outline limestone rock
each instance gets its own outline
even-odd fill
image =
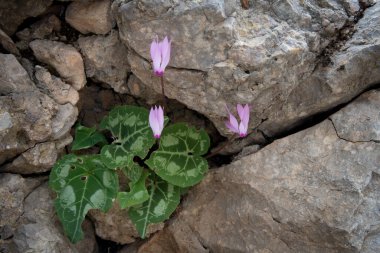
[[[27,41],[30,41],[34,39],[44,39],[54,31],[58,32],[61,28],[61,23],[59,19],[54,15],[49,15],[40,20],[33,24],[28,28],[23,29],[23,30],[16,33],[16,35],[19,39]]]
[[[79,93],[70,85],[64,82],[59,78],[55,76],[50,74],[48,70],[40,66],[36,66],[35,76],[38,82],[37,85],[41,90],[45,92],[51,97],[58,103],[62,105],[68,103],[70,103],[75,106],[79,99]]]
[[[146,244],[140,247],[139,252],[276,252],[308,252],[312,253],[365,252],[379,252],[379,228],[380,182],[380,142],[367,140],[369,136],[356,134],[361,130],[366,131],[366,126],[378,118],[378,111],[371,110],[374,104],[379,102],[380,89],[363,95],[350,105],[332,116],[335,125],[338,126],[336,131],[330,119],[305,130],[275,141],[257,152],[240,159],[227,166],[211,171],[204,181],[190,191],[182,205],[182,210],[177,216],[163,231],[159,232]],[[353,117],[352,122],[356,122],[356,128],[340,128],[348,119]],[[342,130],[346,130],[345,135],[355,137],[356,141],[342,139],[336,133]],[[364,114],[371,120],[361,120]]]
[[[66,104],[58,106],[58,110],[56,115],[55,116],[52,120],[52,137],[55,141],[56,140],[61,138],[68,133],[76,121],[78,116],[78,108],[69,103]]]
[[[110,85],[116,92],[123,93],[127,93],[127,88],[126,84],[128,71],[130,71],[127,56],[127,48],[119,41],[118,34],[116,31],[112,31],[108,36],[100,36],[82,37],[77,40],[81,51],[84,56],[86,73],[87,77],[91,78],[96,82],[102,82]]]
[[[113,11],[118,23],[121,39],[129,49],[128,58],[132,71],[148,88],[160,93],[159,78],[152,78],[150,63],[149,47],[152,40],[158,35],[160,39],[167,35],[172,39],[172,56],[165,75],[166,95],[183,103],[208,117],[223,135],[229,135],[224,123],[226,115],[225,105],[250,104],[252,109],[250,128],[260,130],[271,138],[303,122],[305,118],[347,102],[365,89],[380,81],[379,61],[380,57],[380,5],[376,4],[364,11],[363,16],[354,17],[352,13],[359,9],[357,1],[312,1],[302,1],[290,0],[273,3],[269,1],[254,1],[248,10],[243,9],[236,1],[219,1],[215,0],[175,2],[167,0],[161,1],[120,1],[113,2]],[[346,36],[346,41],[340,41],[341,35],[348,29],[348,33],[353,33],[352,38]],[[353,19],[360,19],[358,23],[353,25]],[[351,30],[347,28],[348,23],[354,26]]]
[[[60,252],[77,253],[86,252],[93,253],[97,251],[97,247],[93,227],[89,221],[85,221],[83,226],[86,236],[86,238],[74,245],[70,243],[63,233],[61,226],[55,214],[53,199],[53,195],[46,182],[45,183],[32,192],[25,200],[24,207],[25,212],[21,218],[21,223],[18,227],[13,238],[13,242],[17,249],[17,253],[22,252],[38,253],[42,252],[47,253],[56,253]]]
[[[116,201],[112,208],[106,213],[104,213],[99,210],[90,210],[89,213],[90,216],[95,225],[96,234],[100,237],[106,240],[110,240],[116,242],[120,244],[125,244],[134,242],[136,238],[140,238],[139,237],[138,233],[129,217],[126,209],[121,210]],[[147,238],[151,234],[157,231],[162,229],[164,225],[163,223],[149,225],[147,229]]]
[[[47,142],[55,141],[57,150],[63,149],[62,143],[68,144],[71,140],[67,141],[66,134],[70,131],[71,127],[75,122],[78,114],[77,108],[69,103],[61,105],[57,104],[53,99],[41,92],[34,84],[27,73],[14,56],[8,55],[0,54],[0,90],[0,129],[0,164],[7,162],[29,149],[25,157],[21,158],[17,161],[17,167],[22,167],[27,164],[31,165],[35,165],[34,169],[47,171],[47,167],[54,159],[56,151],[51,150],[51,159],[46,161],[46,164],[38,162],[38,157],[33,158],[34,155],[38,154],[45,158],[46,148],[40,149],[44,145],[35,147],[36,144],[40,144]],[[29,162],[25,162],[27,157]],[[42,168],[37,168],[40,164]],[[34,173],[30,171],[24,173]]]
[[[72,46],[61,42],[45,40],[34,40],[29,44],[34,54],[38,60],[51,66],[54,67],[64,81],[70,84],[77,90],[83,88],[86,83],[86,78],[84,70],[84,66],[82,58],[79,52]]]
[[[52,121],[58,108],[52,99],[38,91],[28,92],[16,93],[9,96],[4,96],[0,97],[0,119],[1,123],[0,140],[0,164],[9,159],[12,158],[33,146],[38,142],[47,141],[53,135]]]
[[[79,1],[71,3],[68,7],[66,11],[65,18],[66,22],[80,32],[84,34],[90,33],[101,34],[106,34],[112,29],[113,23],[113,19],[111,13],[111,0],[99,0],[97,1]]]
[[[376,141],[380,142],[380,114],[379,110],[380,106],[380,93],[377,89],[364,94],[341,110],[339,113],[334,114],[331,118],[337,131],[338,136],[343,139],[354,142],[363,141]]]
[[[8,35],[12,35],[17,29],[20,24],[26,19],[30,17],[36,17],[41,14],[52,4],[53,0],[25,0],[21,1],[0,1],[0,28],[8,34]]]
[[[148,104],[154,104],[161,99],[162,99],[162,95],[161,93],[157,93],[155,90],[151,89],[148,87],[140,80],[134,75],[131,75],[128,79],[127,88],[128,86],[128,94],[130,94],[136,97],[142,98],[145,99]]]
[[[31,91],[35,89],[35,87],[33,83],[30,79],[27,72],[25,70],[17,60],[15,56],[10,54],[0,54],[0,95],[6,95],[10,93],[18,92]]]
[[[40,173],[48,171],[52,168],[56,161],[60,152],[62,151],[63,147],[71,143],[73,139],[71,135],[68,134],[66,137],[61,140],[54,142],[46,142],[37,144],[33,147],[24,152],[15,159],[9,164],[4,167],[3,171],[21,174],[27,174]]]
[[[0,205],[0,239],[5,240],[10,238],[13,236],[14,230],[17,227],[19,218],[23,214],[24,210],[24,199],[34,188],[40,184],[39,180],[35,179],[25,179],[19,175],[2,173],[0,175],[0,194],[1,198]]]
[[[20,53],[12,39],[2,30],[0,28],[0,46],[1,46],[10,53],[17,55],[20,55]]]

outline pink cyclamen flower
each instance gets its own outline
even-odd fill
[[[168,64],[170,59],[171,46],[171,42],[166,36],[163,41],[159,42],[157,38],[151,43],[150,52],[153,63],[153,70],[155,75],[161,77],[163,76],[165,69]]]
[[[227,128],[231,130],[233,132],[239,134],[240,137],[244,137],[247,135],[248,127],[250,112],[248,104],[244,106],[237,104],[237,110],[241,123],[240,121],[240,125],[237,120],[228,109],[227,107],[227,110],[229,115],[229,119],[226,123]]]
[[[151,128],[153,132],[154,138],[158,139],[159,138],[164,127],[164,114],[163,110],[161,106],[155,106],[151,108],[149,116],[149,123]]]

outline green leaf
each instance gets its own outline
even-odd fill
[[[128,167],[123,167],[122,170],[124,174],[130,181],[134,183],[138,181],[140,179],[143,172],[143,168],[138,165],[139,164],[134,163],[132,166]]]
[[[126,166],[132,163],[134,155],[144,159],[155,142],[152,131],[149,125],[149,113],[146,109],[134,106],[121,106],[113,109],[108,116],[103,119],[100,125],[101,129],[108,129],[115,138],[112,147],[108,147],[102,154],[109,150],[113,159],[118,157],[116,156],[126,156],[126,159],[130,162],[124,162]],[[118,163],[119,167],[122,164]]]
[[[148,177],[150,173],[146,171],[144,172],[143,172],[140,178],[138,181],[129,183],[130,191],[128,192],[119,192],[117,196],[121,209],[124,209],[133,206],[138,205],[144,202],[149,199],[149,195],[145,185],[147,177]]]
[[[120,145],[110,144],[112,145],[107,145],[102,148],[101,152],[101,156],[104,163],[109,169],[113,169],[125,167],[129,167],[133,166],[134,162],[133,163],[134,154],[124,149],[124,147]]]
[[[109,210],[116,195],[118,190],[118,178],[116,173],[106,168],[99,155],[76,156],[72,154],[65,156],[55,164],[50,174],[49,183],[50,187],[57,193],[57,197],[54,203],[59,218],[63,225],[64,230],[71,242],[75,243],[83,238],[83,233],[81,226],[86,214],[91,209],[99,209],[105,212]]]
[[[89,148],[99,143],[103,144],[107,143],[107,141],[105,137],[101,133],[97,132],[96,128],[89,128],[79,125],[76,127],[75,134],[75,140],[73,141],[72,150],[77,150]]]
[[[137,207],[131,207],[129,210],[129,216],[133,223],[134,223],[141,238],[145,238],[147,226],[152,223],[158,223],[163,221],[169,218],[172,213],[174,212],[180,201],[180,192],[179,187],[170,184],[156,176],[151,176],[147,179],[148,187],[149,199],[141,205]]]
[[[187,187],[192,186],[201,181],[208,169],[208,162],[201,155],[207,153],[210,145],[210,140],[206,132],[203,130],[198,131],[194,128],[182,123],[179,123],[165,128],[161,136],[158,150],[154,152],[146,163],[158,175],[163,179],[174,185],[182,187]]]

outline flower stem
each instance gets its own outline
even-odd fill
[[[161,87],[163,99],[165,101],[163,101],[165,109],[167,106],[167,100],[165,95],[164,86],[164,80],[163,76],[160,77],[161,81]]]
[[[236,138],[231,138],[229,139],[222,145],[214,151],[205,157],[207,159],[208,159],[216,155],[226,147],[230,144],[232,143],[232,141]]]

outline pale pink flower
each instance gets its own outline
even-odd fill
[[[168,64],[170,59],[171,46],[171,42],[166,36],[163,41],[159,42],[157,38],[151,43],[150,52],[153,63],[153,70],[155,75],[161,77],[163,76],[165,69]]]
[[[153,132],[154,138],[158,139],[159,138],[164,127],[164,114],[163,110],[161,106],[155,106],[151,108],[149,116],[149,123],[151,128]]]
[[[233,132],[239,134],[240,137],[244,137],[247,135],[250,112],[249,107],[248,105],[243,106],[239,104],[237,104],[237,110],[240,120],[240,125],[237,120],[229,110],[227,109],[229,115],[229,119],[226,123],[227,128],[231,130]]]

